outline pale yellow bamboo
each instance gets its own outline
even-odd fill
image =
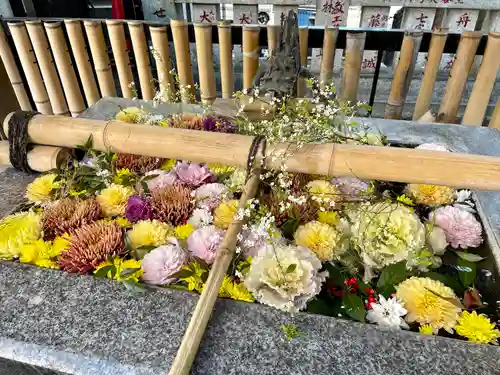
[[[471,69],[480,40],[481,36],[481,32],[463,32],[457,51],[456,58],[453,64],[442,101],[439,110],[440,122],[447,123],[455,123],[462,96],[469,73]]]
[[[132,42],[139,78],[142,95],[143,99],[150,100],[154,99],[155,92],[153,84],[153,79],[148,47],[145,36],[143,23],[136,21],[128,21],[128,24]]]
[[[346,41],[345,58],[343,75],[341,93],[341,100],[353,103],[357,103],[357,95],[359,83],[362,59],[364,48],[366,33],[364,32],[348,32],[346,36]]]
[[[78,83],[75,71],[72,64],[68,49],[60,22],[53,22],[49,23],[45,23],[45,27],[56,65],[59,73],[70,112],[73,117],[80,115],[86,108]]]
[[[123,97],[131,99],[135,96],[132,87],[134,81],[130,64],[129,50],[128,49],[125,37],[124,21],[116,20],[106,20],[107,29],[118,74],[121,89]]]
[[[149,31],[150,29],[153,49],[153,55],[155,59],[158,76],[160,90],[164,101],[171,101],[175,95],[175,84],[172,75],[172,65],[170,57],[170,52],[167,31],[167,26],[150,26]]]
[[[280,155],[287,153],[286,162],[287,170],[291,172],[333,176],[355,176],[361,179],[395,181],[399,182],[433,184],[475,189],[500,190],[500,157],[418,150],[403,148],[364,146],[348,144],[309,144],[297,149],[293,144],[281,143],[276,145],[269,145],[266,152],[265,169],[278,169],[282,167]],[[100,150],[158,157],[191,160],[196,162],[215,163],[246,167],[248,153],[254,137],[242,135],[192,131],[181,129],[147,126],[116,121],[108,121],[45,115],[36,115],[29,121],[28,134],[32,143],[64,147],[72,147],[82,144],[92,135],[94,148]]]
[[[25,23],[39,66],[46,88],[53,112],[57,115],[69,116],[70,115],[63,91],[50,50],[48,41],[41,21],[35,20],[37,21],[26,21]]]
[[[231,26],[224,22],[220,22],[218,25],[219,48],[220,54],[220,70],[221,78],[222,98],[228,99],[231,98],[234,90],[233,70],[232,59],[232,47]]]
[[[245,221],[235,219],[229,226],[217,251],[216,257],[211,269],[206,283],[202,293],[198,301],[175,358],[169,371],[169,375],[188,375],[195,358],[218,296],[219,291],[229,266],[232,262],[237,242],[237,235],[241,230]],[[247,206],[247,201],[255,197],[260,180],[260,170],[254,170],[245,186],[244,191],[238,203],[238,209],[243,209]]]
[[[320,71],[320,87],[324,87],[331,83],[333,75],[333,69],[335,54],[335,49],[338,33],[338,28],[331,27],[326,25],[324,30],[323,51],[321,60]]]
[[[429,110],[436,77],[439,71],[439,67],[447,36],[447,29],[438,29],[433,31],[424,72],[418,97],[416,102],[413,116],[413,120],[417,120]]]
[[[491,118],[490,120],[489,127],[500,129],[500,97],[497,101],[496,105]]]
[[[67,32],[71,47],[85,95],[88,106],[90,106],[95,103],[100,99],[99,91],[97,85],[92,69],[83,34],[81,21],[72,19],[66,19],[65,22]]]
[[[300,27],[299,30],[299,40],[300,58],[300,62],[302,67],[307,67],[308,49],[308,34],[309,29],[306,27]],[[307,87],[306,83],[304,79],[299,77],[297,84],[297,97],[306,97],[306,91]]]
[[[92,57],[94,64],[101,93],[103,97],[116,97],[116,89],[113,77],[112,70],[104,37],[102,25],[100,21],[85,21],[84,24],[88,39]]]
[[[8,23],[10,31],[24,71],[37,111],[43,114],[54,114],[48,97],[47,91],[41,76],[35,55],[26,30],[24,23],[18,22],[20,23],[11,22],[13,23]]]
[[[486,48],[479,71],[476,78],[471,95],[468,102],[462,122],[463,125],[474,125],[481,126],[483,121],[493,88],[496,81],[498,69],[500,68],[500,32],[490,32],[488,36],[488,40]]]
[[[274,53],[273,52],[277,47],[278,40],[278,36],[280,31],[280,25],[267,25],[267,29],[268,45],[269,56],[270,56]]]
[[[27,154],[28,164],[33,171],[42,172],[46,172],[61,166],[68,161],[71,153],[70,149],[58,147],[34,145]],[[0,165],[11,165],[9,158],[9,141],[0,141]]]
[[[200,89],[200,95],[202,104],[209,105],[215,101],[216,97],[216,86],[214,68],[212,45],[212,25],[210,24],[195,23],[194,25],[196,45],[198,66]]]
[[[437,115],[431,110],[429,110],[421,116],[417,121],[417,122],[422,123],[436,123],[437,121]]]
[[[20,74],[14,59],[12,52],[8,43],[7,42],[4,31],[2,26],[0,24],[0,56],[15,94],[20,107],[23,110],[28,111],[33,110],[27,94]]]
[[[188,36],[188,26],[185,20],[171,20],[171,26],[175,51],[177,70],[179,81],[181,97],[184,103],[188,103],[192,102],[194,94],[194,82],[191,62],[190,53],[190,48]]]
[[[252,87],[254,77],[257,72],[259,64],[259,33],[260,29],[259,26],[248,26],[244,25],[243,28],[243,47],[242,45],[243,52],[243,89],[251,89]]]
[[[392,82],[388,100],[385,110],[385,118],[392,119],[400,119],[402,115],[407,94],[410,86],[417,57],[423,33],[422,31],[415,32],[406,32],[402,44],[398,63],[395,70]]]

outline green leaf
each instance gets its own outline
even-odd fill
[[[294,218],[289,218],[284,224],[281,228],[281,229],[283,233],[286,238],[293,238],[293,236],[298,226],[299,221],[298,220]]]
[[[125,286],[127,290],[133,293],[143,293],[146,291],[144,287],[140,284],[139,283],[132,280],[121,280],[121,281]]]
[[[476,254],[463,252],[461,251],[455,251],[456,254],[462,259],[467,260],[465,261],[476,263],[474,262],[479,262],[485,259],[485,258],[480,256]]]
[[[307,311],[314,314],[324,315],[329,316],[333,316],[333,312],[331,306],[328,305],[324,300],[318,299],[317,298],[310,301],[307,306]]]
[[[423,277],[427,277],[431,279],[436,280],[441,282],[452,289],[459,295],[463,293],[464,289],[461,284],[459,280],[454,277],[448,275],[442,274],[435,272],[424,272],[426,273],[422,273],[418,276]]]
[[[462,304],[458,298],[455,298],[445,297],[434,291],[428,288],[424,288],[426,289],[433,294],[446,301],[461,309],[463,309],[465,308]]]
[[[145,181],[141,181],[141,184],[143,188],[145,194],[148,195],[150,194],[150,191],[148,186],[146,182]]]
[[[131,251],[135,259],[140,260],[144,258],[146,254],[147,254],[151,251],[157,247],[155,246],[143,246]]]
[[[365,322],[365,315],[366,313],[363,301],[362,301],[361,297],[356,294],[352,293],[346,292],[343,297],[344,310],[347,315],[353,319],[361,322]]]
[[[132,251],[134,250],[129,237],[127,233],[125,233],[124,236],[124,240],[125,246],[128,251]]]
[[[474,281],[476,276],[476,267],[475,263],[473,263],[462,258],[459,258],[457,264],[457,269],[459,274],[459,278],[463,286],[466,287],[470,286]]]
[[[184,269],[170,276],[170,278],[179,279],[183,279],[188,278],[196,274],[195,273],[195,272],[189,269]]]
[[[329,277],[332,281],[336,287],[342,287],[344,286],[344,282],[345,276],[342,272],[340,268],[335,265],[331,263],[328,262],[324,265],[329,274]]]
[[[290,264],[287,268],[286,272],[284,273],[288,273],[286,274],[294,272],[297,266],[296,264]]]
[[[370,294],[365,290],[368,289],[372,289],[371,285],[368,284],[361,280],[363,279],[359,278],[357,280],[358,282],[359,290],[363,295],[367,296]]]
[[[123,270],[122,270],[120,274],[120,278],[124,279],[132,275],[136,272],[141,270],[141,268],[128,268]]]
[[[94,273],[94,274],[95,277],[99,277],[106,278],[109,272],[113,270],[113,268],[116,274],[116,267],[113,265],[108,265],[103,267]]]
[[[393,264],[385,268],[382,272],[377,283],[377,292],[381,294],[388,295],[395,290],[394,286],[406,279],[407,275],[406,265],[406,261],[401,261],[401,262]]]

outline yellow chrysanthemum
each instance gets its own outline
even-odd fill
[[[123,168],[118,170],[117,170],[113,180],[115,184],[125,184],[129,181],[134,177],[134,174],[127,168]]]
[[[134,194],[133,188],[120,185],[116,184],[112,184],[107,188],[103,189],[100,193],[96,198],[101,207],[104,214],[109,217],[113,216],[124,215],[128,199]]]
[[[226,275],[225,274],[224,279],[219,291],[219,296],[234,299],[232,300],[237,300],[249,302],[254,302],[255,300],[252,294],[248,290],[243,283],[238,283],[234,282],[230,276]]]
[[[172,170],[175,165],[176,165],[177,161],[176,159],[168,159],[163,162],[163,163],[160,167],[161,170],[169,171]]]
[[[318,221],[332,226],[336,226],[339,223],[340,219],[337,213],[336,212],[322,211],[318,211]]]
[[[24,245],[37,240],[41,237],[42,226],[41,219],[41,215],[33,212],[24,212],[11,215],[6,217],[0,221],[0,259],[10,260],[19,256],[20,250]]]
[[[419,333],[426,335],[432,335],[434,334],[433,327],[429,324],[424,324],[419,327]]]
[[[415,203],[429,206],[442,205],[446,205],[450,204],[454,201],[455,193],[455,189],[450,187],[444,186],[435,185],[419,184],[409,184],[407,187],[407,191],[409,195]]]
[[[123,217],[117,217],[115,220],[116,223],[121,227],[127,229],[131,228],[133,225],[129,220]]]
[[[38,204],[46,202],[52,200],[52,193],[53,189],[58,187],[59,183],[54,182],[57,176],[56,174],[45,174],[35,179],[32,183],[28,184],[26,191],[26,198],[31,202]]]
[[[218,227],[226,230],[233,221],[238,209],[238,200],[231,200],[229,201],[223,202],[215,209],[214,214],[214,224]]]
[[[61,253],[62,251],[66,251],[70,245],[69,239],[64,237],[58,237],[53,241],[44,241],[41,239],[32,242],[21,247],[20,252],[20,262],[23,263],[32,264],[41,267],[58,269],[58,265],[56,259]]]
[[[170,227],[166,224],[162,222],[155,220],[138,221],[127,233],[129,239],[132,247],[134,249],[145,246],[159,246],[165,244],[170,234]]]
[[[316,180],[309,182],[306,186],[306,188],[311,195],[313,199],[319,203],[324,203],[328,204],[336,201],[340,197],[340,193],[337,187],[329,182],[324,180]]]
[[[125,260],[119,257],[115,257],[112,262],[109,260],[99,265],[94,272],[95,273],[101,269],[108,266],[114,265],[115,269],[114,275],[111,270],[107,273],[106,277],[110,279],[119,280],[132,280],[138,282],[144,271],[142,270],[141,265],[141,261],[136,260],[132,259]],[[126,270],[132,270],[137,269],[138,270],[134,272],[125,276],[122,276],[122,272]]]
[[[217,176],[218,176],[230,173],[235,171],[237,167],[220,164],[212,163],[213,164],[208,164],[208,167],[211,173]]]
[[[176,238],[180,240],[184,240],[186,239],[194,232],[195,228],[190,224],[186,224],[184,225],[180,225],[174,228],[174,233]]]
[[[334,228],[327,224],[316,221],[313,221],[299,227],[295,233],[294,238],[297,245],[308,248],[316,254],[321,261],[330,261],[336,259],[338,259],[345,249],[340,243],[341,233]]]
[[[129,123],[138,123],[141,118],[145,117],[146,113],[140,108],[136,107],[129,107],[120,111],[116,116],[116,120]]]
[[[404,307],[408,312],[406,319],[410,323],[415,321],[423,325],[428,324],[432,326],[434,333],[443,328],[451,334],[457,322],[458,314],[461,310],[459,300],[452,289],[446,286],[439,281],[428,278],[411,277],[400,284],[396,288],[396,295],[397,299],[404,303]]]
[[[488,343],[496,343],[496,339],[500,337],[500,331],[496,329],[494,324],[484,315],[478,315],[475,310],[471,312],[463,311],[458,321],[458,325],[456,327],[456,332],[460,335],[467,338],[472,342],[487,344]]]

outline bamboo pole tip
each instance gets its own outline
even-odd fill
[[[25,23],[27,25],[40,25],[43,23],[39,20],[26,20]]]
[[[231,28],[231,23],[227,20],[222,20],[218,22],[218,27],[221,28]]]
[[[167,31],[167,26],[163,26],[153,25],[149,26],[150,33],[166,33]]]
[[[56,29],[61,27],[61,22],[57,21],[45,21],[44,24],[45,28],[48,29]]]
[[[462,34],[461,38],[480,39],[482,35],[481,31],[464,31]]]
[[[5,117],[2,124],[5,135],[8,136],[8,134],[9,124],[10,120],[15,113],[16,112],[10,112],[12,113],[8,113]]]
[[[212,28],[212,24],[208,23],[202,23],[197,22],[193,23],[195,29],[205,29]]]
[[[111,19],[107,19],[106,21],[106,25],[109,26],[118,26],[123,24],[123,21],[121,20]]]
[[[127,21],[128,26],[131,27],[138,27],[143,25],[144,24],[140,21],[132,20],[128,20],[130,21]]]
[[[64,22],[66,24],[76,24],[80,23],[80,20],[76,19],[65,19]]]
[[[260,26],[258,25],[243,25],[243,31],[249,31],[251,32],[260,31]]]
[[[91,27],[95,28],[100,26],[101,25],[101,21],[89,20],[85,20],[84,23],[85,27]]]
[[[445,27],[439,27],[432,30],[433,35],[444,36],[448,35],[449,31],[449,28]]]
[[[186,27],[188,26],[187,22],[184,20],[171,20],[170,22],[171,28],[175,28]]]
[[[7,23],[10,29],[20,28],[25,27],[25,26],[24,22],[20,21],[12,21]]]
[[[366,32],[362,31],[348,31],[346,35],[346,39],[359,39],[361,40],[366,38]]]
[[[412,29],[410,30],[406,30],[404,34],[405,34],[405,37],[416,38],[421,38],[423,35],[423,30],[416,30]]]
[[[491,31],[493,32],[489,32],[488,35],[489,38],[499,39],[500,37],[500,32],[495,32]]]

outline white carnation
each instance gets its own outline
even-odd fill
[[[204,209],[195,209],[193,212],[192,216],[188,219],[188,224],[190,224],[195,228],[199,228],[210,225],[213,221],[213,217],[210,212]]]
[[[445,251],[448,244],[444,230],[439,227],[435,225],[432,225],[427,236],[427,242],[430,250],[436,255],[443,255]]]

